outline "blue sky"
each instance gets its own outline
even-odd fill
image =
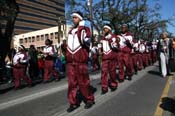
[[[173,18],[173,23],[175,26],[175,8],[174,10],[175,6],[175,0],[160,0],[161,2],[161,4],[162,8],[160,13],[162,14],[162,18],[173,17],[174,19]],[[171,26],[170,27],[169,25],[168,30],[174,34],[175,36],[175,27]]]
[[[175,4],[175,0],[159,0],[159,3],[161,6],[160,12],[162,20],[163,19],[167,19],[171,17],[174,18],[173,21],[174,26],[175,24],[175,12],[174,8]],[[175,37],[175,27],[174,27],[170,25],[168,25],[168,31],[174,34]],[[156,2],[153,2],[153,0],[149,0],[148,4],[149,2],[149,5],[153,6],[152,5]],[[154,0],[155,1],[157,0]]]

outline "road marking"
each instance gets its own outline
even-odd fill
[[[169,76],[166,84],[165,87],[161,96],[158,104],[156,110],[154,114],[154,116],[162,116],[163,114],[163,110],[164,109],[160,108],[161,100],[163,97],[167,97],[170,87],[170,83],[172,79],[172,76]]]

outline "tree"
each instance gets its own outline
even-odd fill
[[[69,6],[70,9],[67,11],[66,15],[66,19],[71,19],[70,15],[72,12],[73,11],[79,11],[81,8],[81,11],[83,11],[85,19],[85,20],[89,20],[93,25],[93,27],[97,30],[98,34],[100,34],[101,29],[104,23],[103,21],[103,17],[101,15],[104,7],[103,6],[103,0],[100,1],[94,4],[93,3],[92,9],[93,7],[93,14],[92,12],[93,16],[92,15],[93,19],[94,20],[90,20],[90,12],[88,8],[87,2],[82,1],[78,2],[75,0],[66,0],[65,4],[67,5],[65,6]]]
[[[70,17],[70,11],[79,10],[83,11],[84,14],[87,20],[92,21],[90,22],[94,25],[92,26],[97,30],[98,34],[101,34],[102,26],[103,28],[104,23],[108,22],[112,25],[117,35],[120,31],[120,25],[124,23],[126,23],[130,25],[130,31],[134,34],[135,38],[140,39],[138,38],[147,39],[152,36],[149,35],[159,34],[160,30],[165,30],[167,26],[168,22],[170,25],[172,20],[168,19],[166,19],[162,20],[159,11],[161,7],[159,3],[160,1],[158,0],[154,1],[154,6],[150,7],[148,4],[148,0],[102,0],[94,1],[93,5],[92,6],[93,16],[93,20],[89,20],[89,10],[86,2],[82,1],[72,0],[74,1],[68,0],[69,1],[65,4],[71,6],[67,13],[67,17],[69,15]]]
[[[15,22],[17,15],[19,11],[19,9],[18,5],[15,0],[0,0],[0,62],[2,63],[0,67],[3,68],[4,68],[5,65],[4,60],[6,55],[10,50],[10,46],[12,38],[14,27]]]

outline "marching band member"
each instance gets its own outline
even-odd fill
[[[54,56],[55,50],[53,44],[52,46],[52,41],[48,39],[45,40],[45,45],[46,45],[43,51],[44,57],[45,55],[44,68],[44,81],[42,82],[46,83],[50,81],[50,77],[52,74],[55,78],[55,81],[59,81],[59,76],[58,72],[54,69]]]
[[[13,74],[15,81],[15,89],[19,89],[20,85],[20,83],[21,79],[22,79],[27,82],[30,87],[32,84],[32,82],[30,78],[28,77],[27,77],[26,73],[27,63],[27,59],[28,59],[25,48],[23,45],[21,45],[18,47],[18,51],[13,58]]]
[[[101,41],[102,47],[102,65],[101,78],[102,94],[104,94],[108,92],[108,86],[110,87],[111,91],[115,91],[117,89],[118,85],[117,81],[116,80],[116,49],[118,49],[118,43],[115,35],[113,34],[112,34],[111,30],[112,30],[110,25],[108,24],[107,24],[103,27],[104,31],[104,36],[103,36]],[[108,80],[108,73],[110,77]]]
[[[132,48],[133,44],[133,37],[131,33],[129,32],[128,25],[124,24],[123,26],[122,24],[121,31],[122,31],[120,35],[117,36],[120,38],[120,47],[119,52],[120,50],[118,57],[119,55],[119,77],[121,82],[124,81],[124,77],[127,76],[128,76],[128,80],[131,80],[132,78],[133,73],[132,64],[132,60],[130,59],[131,55]],[[125,75],[124,66],[126,67],[126,73]]]
[[[81,12],[74,12],[72,15],[74,26],[69,32],[68,34],[67,45],[66,55],[67,65],[68,86],[68,98],[70,106],[67,110],[67,112],[71,112],[78,108],[80,105],[81,100],[77,98],[77,93],[80,92],[84,99],[85,103],[85,109],[91,108],[94,104],[94,96],[90,88],[90,81],[88,72],[88,68],[89,48],[91,39],[91,35],[90,30],[89,28],[85,26],[85,21],[83,20],[83,16]]]
[[[146,47],[144,43],[144,41],[145,40],[141,39],[139,41],[138,50],[139,48],[138,61],[139,61],[138,68],[140,70],[144,68],[146,63],[145,64],[146,60],[144,55],[146,51]]]

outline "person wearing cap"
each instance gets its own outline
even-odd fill
[[[32,84],[32,82],[30,78],[29,77],[28,78],[26,74],[27,62],[27,58],[28,60],[25,48],[23,45],[20,45],[18,48],[18,52],[14,55],[13,60],[13,74],[15,81],[15,89],[19,89],[20,85],[20,83],[21,79],[22,79],[27,82],[27,83],[30,87]]]
[[[166,36],[169,34],[167,32],[163,32],[161,35],[161,39],[159,41],[157,46],[157,50],[159,61],[159,68],[161,73],[163,77],[169,76],[173,75],[170,73],[169,63],[169,59],[172,58],[172,40]]]
[[[91,40],[91,35],[90,30],[89,28],[85,26],[85,21],[83,20],[83,16],[81,12],[75,12],[70,16],[72,16],[74,27],[69,31],[68,36],[67,43],[66,58],[67,66],[68,86],[68,98],[70,106],[67,110],[67,112],[71,112],[78,108],[80,106],[81,100],[77,98],[77,92],[80,92],[84,99],[85,105],[85,107],[83,108],[87,109],[93,106],[95,102],[94,101],[94,96],[90,88],[90,81],[88,71],[88,64],[89,48]]]
[[[4,61],[5,61],[5,72],[6,78],[8,81],[8,83],[12,83],[14,79],[13,76],[13,61],[12,63],[13,58],[16,53],[16,50],[13,48],[11,49],[10,50],[7,54]]]
[[[55,77],[55,81],[59,81],[60,80],[59,75],[59,74],[54,68],[54,61],[55,55],[54,57],[55,51],[53,44],[52,46],[52,41],[50,39],[46,39],[45,41],[45,45],[46,45],[44,48],[43,52],[45,57],[44,66],[44,79],[43,83],[46,83],[51,81],[50,78],[52,75]]]
[[[128,78],[126,79],[131,80],[132,78],[133,73],[132,64],[132,60],[130,58],[132,49],[133,41],[133,37],[131,33],[129,32],[128,25],[125,24],[121,26],[121,34],[117,35],[118,38],[120,38],[120,47],[118,55],[119,57],[119,81],[122,82],[124,81],[124,77],[127,76]],[[124,66],[126,67],[126,71],[125,72],[124,67]],[[126,72],[126,74],[124,73]]]
[[[116,90],[118,86],[118,82],[116,80],[117,75],[116,74],[116,54],[118,47],[118,42],[116,36],[117,35],[115,35],[111,32],[112,30],[110,25],[109,24],[105,24],[107,25],[104,25],[103,29],[104,33],[104,35],[101,40],[100,43],[101,43],[102,55],[102,65],[101,69],[102,67],[101,76],[101,84],[102,90],[101,94],[106,94],[108,91],[108,87],[112,90],[110,91],[114,91]],[[108,80],[108,73],[110,77]]]

